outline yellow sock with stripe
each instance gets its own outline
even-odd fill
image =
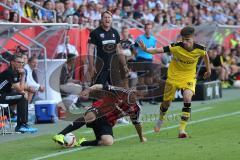
[[[184,103],[184,107],[182,109],[182,113],[181,117],[180,126],[179,128],[180,132],[185,132],[186,127],[187,123],[188,119],[189,121],[191,110],[191,103]]]
[[[188,119],[189,119],[190,115],[190,113],[188,112],[183,112],[181,117],[180,126],[179,130],[181,131],[185,131]]]

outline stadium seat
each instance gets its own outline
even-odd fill
[[[2,135],[9,134],[15,133],[13,131],[13,129],[12,124],[10,116],[10,109],[8,104],[0,104],[0,126],[2,133]],[[6,118],[8,117],[4,114],[5,113],[5,109],[7,108],[8,112],[8,116],[10,118]],[[9,120],[9,125],[10,126],[6,125],[8,122]]]

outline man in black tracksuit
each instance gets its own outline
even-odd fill
[[[23,68],[23,64],[24,64],[23,60],[21,56],[13,55],[11,62],[10,67],[1,73],[0,74],[0,103],[5,104],[13,105],[17,104],[17,125],[15,129],[16,132],[22,132],[20,133],[30,132],[32,133],[37,131],[37,129],[36,128],[32,128],[27,124],[28,120],[28,102],[26,98],[25,97],[25,93],[24,91],[26,86],[25,85],[25,72]]]

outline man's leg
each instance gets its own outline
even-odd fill
[[[0,97],[0,103],[5,103],[10,105],[14,105],[17,104],[17,126],[21,126],[23,124],[27,122],[27,115],[26,111],[28,106],[28,102],[27,101],[24,97],[24,95],[16,92],[10,92],[12,93],[2,94]]]
[[[96,119],[91,125],[91,129],[92,127],[96,138],[96,140],[90,141],[85,141],[81,143],[81,146],[96,146],[100,145],[101,146],[108,146],[112,145],[114,141],[113,138],[113,132],[112,127],[107,121],[105,117],[103,117]]]
[[[75,120],[69,125],[60,132],[59,133],[59,134],[66,135],[66,134],[76,130],[80,128],[85,125],[85,121],[84,117],[81,117]]]
[[[185,138],[187,137],[187,133],[185,131],[187,123],[188,119],[189,121],[191,110],[191,102],[193,94],[194,94],[192,90],[188,89],[185,89],[183,92],[184,105],[182,109],[182,113],[180,123],[179,134],[179,138]]]
[[[17,125],[15,129],[16,132],[20,132],[23,133],[28,132],[32,133],[37,132],[37,128],[33,128],[28,125],[27,126],[28,118],[28,102],[24,95],[17,92],[10,92],[12,93],[3,94],[1,95],[0,100],[1,103],[6,103],[10,105],[17,104]]]
[[[23,98],[20,99],[17,103],[17,126],[19,126],[19,127],[24,124],[27,124],[28,120],[28,101],[27,99],[23,97]]]
[[[80,128],[86,124],[86,123],[90,123],[94,121],[96,118],[96,114],[90,109],[94,109],[92,108],[90,108],[85,114],[85,115],[73,121],[72,124],[69,125],[56,135],[53,138],[54,141],[62,145],[64,144],[64,137],[66,134],[76,130]]]
[[[111,146],[114,142],[114,140],[112,136],[110,135],[102,135],[101,138],[100,142],[99,140],[99,145],[104,146]]]
[[[113,137],[110,135],[102,135],[100,140],[96,140],[98,139],[90,141],[85,141],[81,143],[81,146],[111,146],[114,142]]]
[[[109,82],[110,76],[110,72],[108,71],[103,70],[99,73],[98,74],[96,78],[96,80],[94,84],[107,84],[108,80]]]
[[[159,132],[162,124],[163,124],[163,122],[165,118],[166,113],[171,104],[172,100],[175,98],[176,86],[175,87],[172,83],[166,82],[165,85],[163,99],[162,105],[161,103],[160,108],[160,113],[159,120],[157,120],[156,125],[154,128],[155,133],[156,132]]]
[[[162,124],[163,124],[164,120],[165,120],[165,116],[169,107],[170,107],[171,101],[163,101],[160,106],[160,112],[159,121],[158,119],[154,128],[155,133],[156,132],[159,132]]]

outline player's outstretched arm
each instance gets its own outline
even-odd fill
[[[163,48],[147,48],[143,41],[138,41],[139,46],[142,50],[151,54],[164,53],[164,52]]]
[[[91,91],[98,90],[102,90],[103,89],[103,85],[101,84],[96,84],[92,86],[83,90],[80,94],[81,98],[82,97],[88,98]]]
[[[140,110],[136,111],[132,113],[129,115],[133,125],[134,125],[140,140],[140,142],[146,142],[147,140],[143,135],[141,121],[140,123],[139,117],[140,119]]]
[[[142,127],[141,123],[136,123],[138,124],[134,124],[136,130],[140,140],[140,142],[145,142],[148,140],[143,136]]]

